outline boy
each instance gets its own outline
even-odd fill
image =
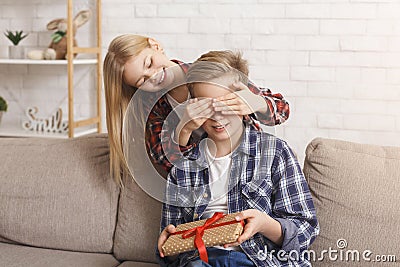
[[[201,124],[207,136],[179,165],[173,167],[167,179],[166,202],[163,206],[161,226],[162,230],[158,242],[160,266],[312,266],[307,259],[294,260],[289,258],[285,260],[275,254],[268,257],[260,257],[260,251],[265,252],[265,249],[289,253],[296,250],[299,254],[308,248],[319,232],[319,228],[311,195],[299,164],[291,150],[285,142],[269,134],[258,131],[243,121],[243,116],[223,114],[214,108],[211,117],[197,118],[197,123]],[[198,259],[196,252],[181,253],[176,258],[164,257],[161,248],[170,233],[176,232],[175,225],[211,217],[214,212],[234,213],[241,212],[237,220],[244,219],[246,223],[244,231],[236,243],[207,249],[209,260],[208,264]],[[240,56],[234,55],[229,65],[212,62],[197,61],[189,69],[187,76],[192,96],[196,98],[209,98],[214,99],[231,93],[226,87],[238,82],[247,83],[245,75],[229,66],[246,66]]]

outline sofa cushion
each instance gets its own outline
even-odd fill
[[[0,243],[0,265],[10,267],[40,267],[47,266],[68,267],[72,266],[77,267],[109,267],[118,266],[119,262],[110,254],[101,254],[89,253],[73,252],[57,250],[45,249]]]
[[[157,267],[160,265],[158,264],[152,263],[136,262],[130,261],[126,261],[124,262],[120,265],[117,267]]]
[[[118,221],[115,234],[114,247],[114,254],[117,259],[121,261],[126,261],[157,262],[155,258],[155,251],[160,228],[161,210],[161,203],[151,197],[143,191],[131,177],[124,177],[125,189],[121,191],[119,204]]]
[[[378,254],[383,255],[394,255],[400,251],[400,210],[398,206],[400,202],[400,148],[360,144],[336,140],[317,138],[310,143],[306,150],[306,158],[304,168],[304,172],[309,184],[310,189],[313,195],[321,230],[320,234],[311,248],[317,252],[317,257],[324,250],[332,249],[347,252],[351,250],[358,250],[362,262],[362,252],[369,250],[373,253],[371,258]],[[317,261],[312,266],[338,266],[338,261],[329,261],[327,253],[324,262]],[[360,265],[360,262],[351,262],[357,266],[364,266],[366,262]]]
[[[0,138],[0,241],[47,248],[87,252],[99,252],[108,253],[112,252],[114,230],[115,226],[119,191],[109,176],[109,153],[107,136],[103,134],[65,140],[56,139],[24,138]]]

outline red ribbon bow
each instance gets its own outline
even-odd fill
[[[200,259],[207,263],[208,263],[208,257],[206,249],[204,242],[202,238],[206,229],[209,229],[217,227],[235,223],[239,223],[235,220],[222,223],[213,225],[216,222],[222,218],[227,215],[220,212],[215,212],[213,216],[205,221],[205,223],[201,226],[200,226],[186,230],[173,233],[173,235],[180,234],[182,234],[182,238],[184,239],[189,238],[193,236],[195,236],[194,243],[195,247],[199,250]],[[243,220],[239,222],[244,226],[244,222]]]

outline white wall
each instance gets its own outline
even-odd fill
[[[235,49],[243,51],[251,66],[250,76],[258,85],[269,87],[275,92],[281,92],[291,104],[291,117],[285,124],[277,128],[277,134],[287,140],[303,159],[305,145],[316,136],[344,139],[358,142],[400,146],[400,118],[400,0],[220,0],[103,0],[103,40],[104,54],[109,43],[115,36],[125,33],[137,33],[155,37],[163,44],[169,57],[192,62],[201,54],[211,49]],[[64,12],[63,7],[49,10],[42,4],[50,1],[3,0],[0,6],[0,28],[14,28],[21,25],[33,31],[42,31],[47,21]],[[49,36],[41,33],[27,41],[28,45],[47,44],[42,38]],[[32,16],[32,8],[26,6],[26,2],[33,6],[35,18],[30,26],[21,19],[20,12],[26,16]],[[5,12],[18,3],[18,14]],[[5,38],[0,38],[0,49],[8,45]],[[76,1],[82,8],[88,1]],[[62,5],[63,1],[52,1]]]

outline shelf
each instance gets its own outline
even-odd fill
[[[68,65],[68,61],[66,60],[41,60],[21,59],[0,59],[0,64],[17,64],[38,65]],[[96,59],[74,59],[73,62],[74,65],[84,65],[97,64],[98,60]]]
[[[101,131],[101,104],[102,70],[102,36],[101,27],[102,23],[101,18],[101,0],[95,0],[96,4],[96,44],[92,47],[80,47],[74,46],[73,25],[74,16],[73,13],[74,9],[73,0],[65,0],[67,7],[67,29],[66,33],[67,51],[72,52],[67,54],[67,59],[63,60],[42,60],[20,59],[12,59],[0,58],[0,64],[9,65],[52,65],[67,66],[67,72],[68,100],[68,105],[67,109],[69,126],[68,133],[57,133],[35,132],[23,129],[21,125],[4,123],[0,127],[0,136],[12,136],[37,137],[70,138]],[[75,65],[95,65],[97,70],[97,74],[94,78],[96,79],[97,104],[97,113],[95,117],[82,120],[75,120],[74,99],[74,71]],[[78,59],[73,58],[75,53],[84,54],[92,54]],[[96,125],[95,129],[92,125]]]
[[[23,128],[17,125],[6,125],[2,124],[4,125],[0,125],[0,138],[3,137],[32,137],[53,138],[63,138],[67,139],[69,138],[68,133],[57,133],[37,132],[23,129]],[[93,128],[87,129],[80,129],[75,131],[74,133],[74,137],[77,137],[97,132],[97,127]]]

